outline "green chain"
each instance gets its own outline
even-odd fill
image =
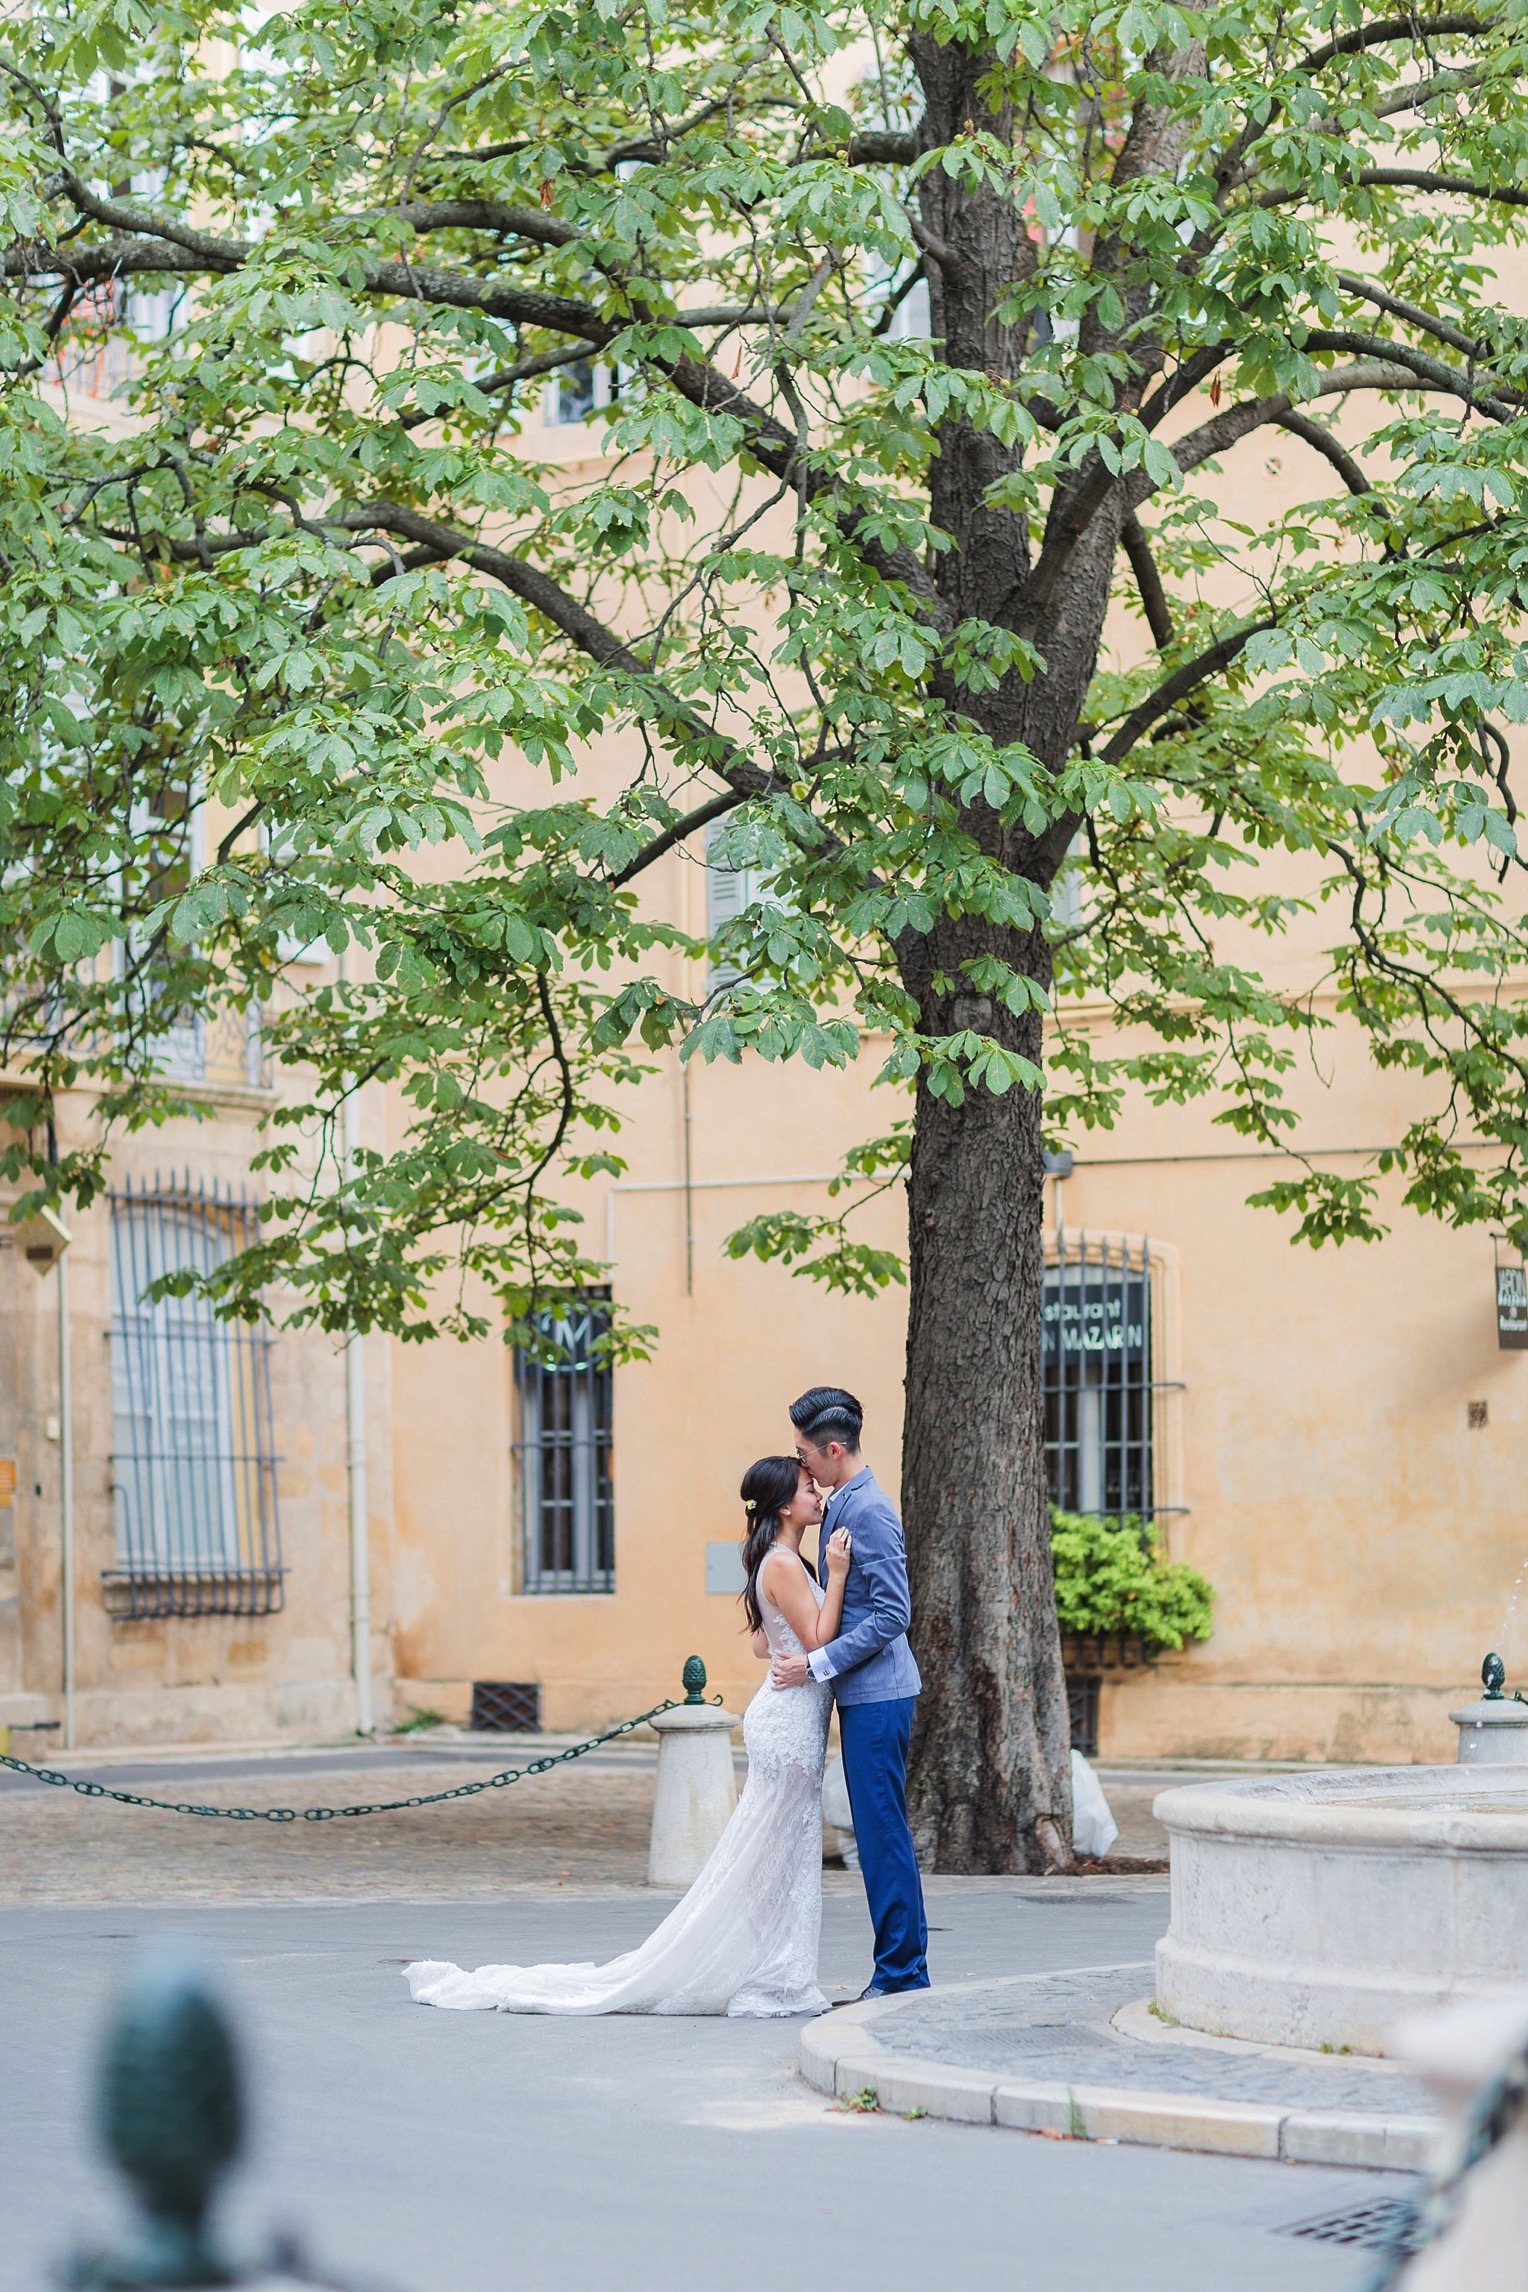
[[[668,1698],[653,1708],[575,1745],[537,1759],[520,1768],[507,1768],[487,1778],[471,1781],[440,1792],[354,1806],[261,1809],[213,1807],[186,1802],[167,1802],[30,1764],[8,1754],[0,1754],[0,1766],[53,1787],[68,1788],[85,1797],[186,1815],[238,1821],[261,1820],[279,1824],[349,1819],[464,1799],[540,1774],[577,1759],[593,1749],[624,1736],[662,1714],[682,1706]],[[687,1703],[700,1702],[698,1690],[692,1684],[690,1665],[700,1661],[691,1657],[686,1666]],[[719,1693],[710,1700],[718,1706],[723,1700]],[[698,1685],[705,1685],[703,1667]]]

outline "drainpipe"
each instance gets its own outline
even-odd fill
[[[61,1682],[63,1706],[63,1748],[75,1748],[76,1653],[74,1438],[72,1392],[70,1287],[67,1255],[73,1236],[56,1211],[46,1205],[12,1232],[14,1241],[40,1277],[53,1268],[56,1278],[59,1408],[56,1422],[60,1453],[60,1574]],[[49,1160],[57,1162],[56,1141],[49,1123]]]
[[[683,1170],[686,1272],[686,1292],[693,1295],[694,1241],[692,1150],[692,1127],[689,1064],[684,1062],[681,1067],[683,1102]]]
[[[67,1235],[56,1257],[57,1296],[60,1465],[62,1678],[65,1750],[73,1750],[76,1738],[75,1711],[76,1669],[74,1448],[71,1359],[71,1320]]]
[[[350,1568],[350,1614],[356,1733],[367,1737],[375,1732],[371,1662],[371,1609],[367,1453],[367,1404],[364,1339],[358,1330],[350,1329],[345,1339],[346,1401],[346,1454]],[[342,1118],[342,1168],[346,1177],[355,1169],[360,1149],[359,1084],[353,1081],[344,1099]],[[345,981],[344,955],[338,961],[339,981]]]

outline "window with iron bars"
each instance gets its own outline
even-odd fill
[[[1042,1309],[1042,1360],[1049,1498],[1058,1511],[1150,1519],[1155,1507],[1150,1257],[1147,1244],[1067,1234],[1058,1237],[1055,1260],[1045,1270]]]
[[[204,1275],[257,1238],[257,1209],[249,1198],[187,1178],[135,1187],[130,1179],[111,1195],[113,1449],[117,1565],[102,1575],[107,1611],[118,1618],[270,1614],[281,1610],[284,1595],[269,1368],[270,1335],[263,1325],[220,1320],[203,1297],[145,1298],[146,1289],[162,1276],[184,1270]]]
[[[516,1357],[520,1415],[519,1453],[523,1509],[522,1590],[538,1594],[610,1592],[614,1589],[613,1375],[598,1343],[611,1326],[608,1291],[590,1291],[572,1305],[549,1311],[537,1320],[547,1353],[521,1347]]]

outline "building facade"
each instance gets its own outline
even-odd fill
[[[257,1194],[249,1163],[275,1095],[256,1034],[226,1030],[171,1046],[205,1118],[120,1142],[110,1196],[75,1218],[67,1262],[73,1487],[73,1730],[78,1743],[340,1738],[356,1726],[351,1515],[362,1460],[370,1553],[369,1670],[383,1724],[419,1711],[578,1730],[643,1708],[670,1691],[693,1651],[734,1708],[757,1680],[737,1605],[738,1481],[750,1460],[789,1445],[786,1403],[811,1382],[844,1382],[866,1401],[869,1459],[897,1487],[905,1291],[847,1300],[723,1249],[726,1235],[764,1207],[818,1207],[846,1148],[887,1123],[873,1043],[850,1073],[662,1061],[628,1106],[623,1178],[590,1182],[575,1206],[624,1306],[662,1334],[653,1362],[606,1372],[590,1350],[605,1300],[594,1292],[569,1330],[569,1366],[539,1371],[500,1344],[362,1345],[358,1416],[342,1348],[310,1332],[238,1330],[182,1303],[144,1305],[145,1282],[236,1247]],[[1106,1663],[1084,1722],[1103,1756],[1439,1761],[1453,1755],[1447,1709],[1467,1694],[1488,1647],[1528,1674],[1528,1520],[1522,1495],[1528,1359],[1497,1344],[1494,1241],[1425,1222],[1387,1200],[1388,1238],[1337,1252],[1291,1247],[1287,1224],[1246,1202],[1281,1166],[1214,1123],[1212,1107],[1162,1111],[1135,1101],[1052,1177],[1044,1341],[1052,1492],[1063,1508],[1156,1517],[1167,1551],[1205,1573],[1217,1597],[1214,1637],[1153,1664]],[[65,1733],[64,1436],[57,1265],[9,1232],[0,1245],[0,1727],[40,1729],[12,1745],[54,1748]],[[1355,1037],[1334,1024],[1289,1087],[1314,1159],[1350,1167],[1405,1130],[1407,1079],[1375,1074]],[[718,919],[748,890],[697,851],[674,851],[643,880],[652,904],[687,926]],[[1323,1008],[1320,925],[1307,921],[1261,967]],[[565,382],[547,408],[575,476],[589,408]],[[898,1247],[901,1199],[893,1190],[865,1210],[864,1238]],[[363,1136],[384,1144],[401,1113],[375,1086],[362,1097]],[[1267,490],[1305,477],[1270,460],[1257,482]],[[93,1119],[83,1097],[60,1110],[64,1133]],[[670,984],[686,993],[703,984],[677,955]]]

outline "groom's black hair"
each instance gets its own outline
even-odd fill
[[[844,1388],[818,1387],[811,1389],[790,1406],[789,1415],[795,1428],[809,1437],[815,1447],[822,1448],[829,1441],[837,1440],[850,1454],[858,1451],[863,1421],[863,1410],[858,1400]]]

